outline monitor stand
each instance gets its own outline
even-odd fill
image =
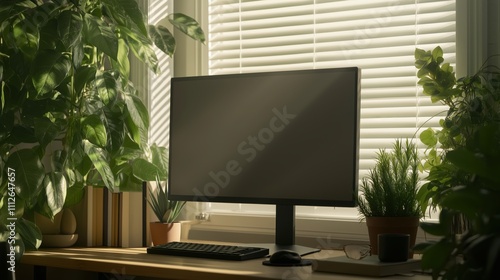
[[[256,244],[245,244],[248,246],[255,246],[260,247],[269,248],[271,254],[277,251],[286,250],[290,250],[294,251],[298,253],[302,256],[321,251],[319,248],[315,248],[297,245],[295,245],[295,205],[276,205],[276,215],[275,244],[264,243]]]

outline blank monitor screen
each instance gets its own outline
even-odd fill
[[[171,117],[169,157],[169,196],[175,200],[297,205],[332,206],[355,206],[358,179],[359,109],[359,68],[346,68],[306,70],[294,71],[173,78],[171,92]]]

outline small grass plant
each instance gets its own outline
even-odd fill
[[[406,138],[406,142],[398,138],[393,145],[393,149],[389,151],[382,149],[377,153],[376,164],[369,172],[368,176],[362,179],[360,186],[361,192],[358,198],[358,209],[361,215],[365,217],[417,217],[421,216],[421,211],[417,199],[417,195],[419,184],[419,172],[418,168],[420,163],[417,145]]]
[[[166,184],[163,186],[161,182],[158,179],[156,182],[156,188],[154,191],[150,186],[149,191],[149,196],[148,203],[156,216],[160,222],[165,223],[172,223],[176,221],[186,203],[185,201],[173,201],[168,198],[168,192],[167,194]]]

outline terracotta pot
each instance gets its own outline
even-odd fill
[[[370,240],[371,250],[372,255],[378,255],[378,234],[387,233],[402,233],[410,235],[410,242],[409,259],[413,258],[413,252],[412,248],[414,247],[416,240],[416,236],[419,225],[419,217],[366,217],[366,223],[368,230]]]
[[[150,228],[152,241],[154,246],[167,243],[176,241],[180,241],[181,231],[181,223],[172,223],[150,222]]]

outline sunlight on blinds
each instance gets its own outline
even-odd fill
[[[150,122],[150,143],[155,143],[161,146],[168,146],[170,101],[170,79],[173,72],[171,60],[168,56],[157,48],[155,48],[155,52],[158,58],[159,64],[161,68],[161,73],[150,75],[149,84],[150,91],[149,98],[149,107],[151,119]],[[172,5],[168,5],[166,0],[150,0],[149,7],[148,24],[156,24],[160,23],[165,24],[163,21],[166,15],[173,12]]]

